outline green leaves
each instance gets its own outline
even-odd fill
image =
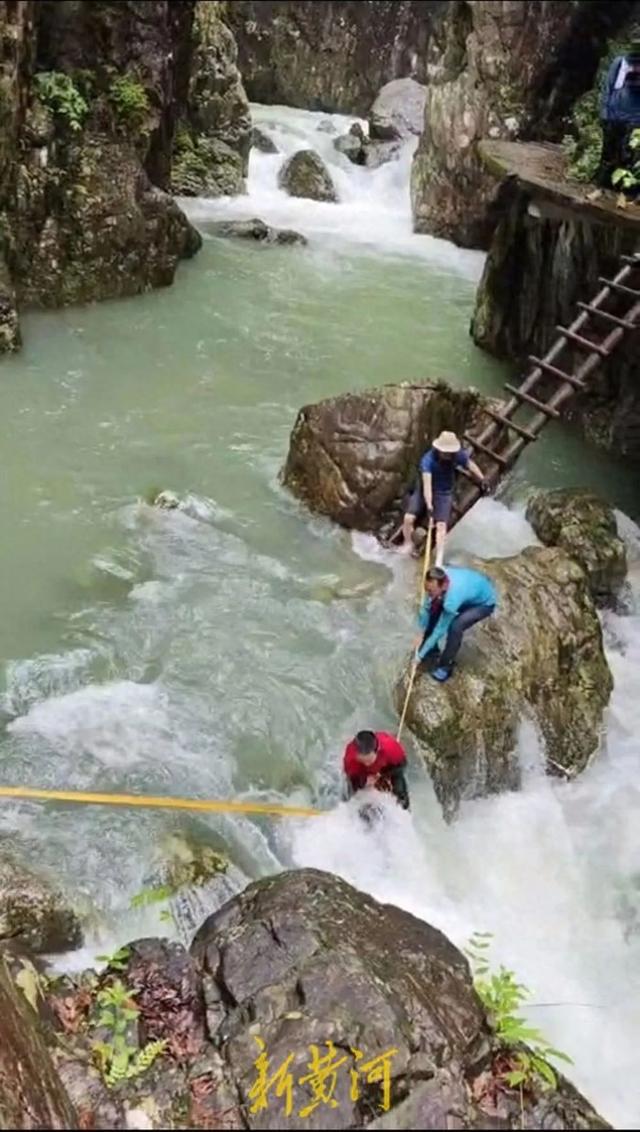
[[[112,969],[121,971],[125,969],[130,955],[130,948],[126,947],[122,947],[110,955],[98,955],[95,957],[98,962],[102,962]]]
[[[141,125],[151,107],[144,86],[134,78],[128,75],[123,75],[116,78],[112,83],[109,90],[109,98],[113,105],[117,115],[124,124]]]
[[[76,132],[81,129],[89,109],[88,103],[78,89],[70,76],[61,72],[49,71],[36,74],[34,80],[37,94],[40,101],[62,119],[72,131]]]
[[[166,885],[162,885],[154,888],[145,888],[131,898],[130,905],[132,909],[141,908],[163,902],[169,899],[174,893],[173,887]]]
[[[113,1087],[123,1080],[136,1077],[146,1071],[167,1046],[165,1041],[152,1041],[140,1050],[128,1040],[129,1027],[138,1019],[140,1011],[133,1001],[137,992],[124,984],[119,978],[99,990],[96,999],[100,1011],[94,1025],[110,1032],[109,1040],[97,1040],[92,1045],[92,1054],[103,1080],[108,1087]]]
[[[474,933],[465,950],[471,961],[475,989],[485,1008],[498,1044],[509,1056],[509,1069],[500,1071],[500,1078],[511,1088],[532,1088],[536,1085],[554,1089],[557,1085],[556,1073],[549,1063],[550,1058],[572,1064],[571,1058],[549,1044],[539,1029],[529,1026],[517,1012],[531,995],[526,986],[518,982],[514,973],[502,966],[487,979],[489,973],[488,954],[490,933]]]

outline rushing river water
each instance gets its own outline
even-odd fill
[[[466,333],[482,257],[411,233],[407,187],[410,156],[374,172],[354,168],[336,154],[316,115],[256,107],[256,115],[285,153],[311,143],[331,161],[342,203],[329,206],[288,198],[275,187],[281,155],[252,154],[248,198],[190,204],[206,238],[201,254],[180,269],[174,288],[133,300],[25,318],[25,351],[2,365],[0,388],[2,555],[0,562],[3,679],[0,751],[4,783],[217,797],[254,797],[335,805],[342,745],[359,726],[395,726],[389,693],[412,634],[413,566],[307,515],[277,484],[292,423],[299,405],[344,390],[424,375],[497,391],[507,371],[475,348]],[[159,926],[152,913],[131,912],[128,902],[149,877],[164,837],[177,830],[208,831],[232,856],[236,884],[292,864],[324,867],[434,923],[462,945],[473,930],[494,931],[494,953],[536,991],[531,1018],[576,1061],[570,1076],[619,1128],[638,1121],[640,905],[637,726],[640,722],[640,619],[608,615],[606,629],[616,687],[608,719],[607,752],[572,786],[547,780],[540,772],[535,736],[523,728],[522,750],[528,774],[523,792],[467,805],[454,826],[445,827],[424,771],[412,765],[413,814],[391,813],[380,842],[364,835],[348,806],[313,821],[282,825],[242,818],[176,819],[165,812],[0,803],[0,832],[55,875],[93,911],[86,955]],[[637,514],[637,491],[628,472],[556,427],[527,455],[508,488],[507,502],[481,502],[453,536],[456,544],[486,555],[512,553],[534,539],[518,504],[531,485],[592,483],[632,516]],[[263,248],[206,236],[209,218],[254,215],[304,231],[309,248]],[[159,512],[139,501],[153,488],[169,488],[187,500],[187,512]],[[627,520],[634,589],[640,591],[636,526]]]

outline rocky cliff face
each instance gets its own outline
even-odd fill
[[[485,138],[556,137],[563,134],[563,120],[574,99],[590,87],[609,34],[622,25],[633,5],[624,2],[614,5],[593,0],[499,0],[475,0],[467,3],[450,3],[444,20],[437,26],[430,46],[424,133],[415,157],[412,176],[412,198],[415,230],[440,235],[464,246],[486,247],[495,221],[491,213],[497,187],[478,158],[477,143]]]
[[[125,968],[58,981],[51,987],[32,980],[34,1010],[21,998],[0,956],[0,1115],[10,1127],[153,1128],[470,1128],[608,1128],[570,1083],[559,1077],[556,1088],[511,1089],[494,1087],[515,1051],[498,1047],[463,956],[439,931],[395,907],[381,905],[329,874],[304,869],[255,883],[203,923],[190,950],[163,940],[142,940],[130,946]],[[128,1010],[125,1048],[130,1067],[141,1049],[159,1041],[155,1058],[138,1073],[122,1074],[108,1088],[109,1042],[108,1010],[96,1008],[106,993]],[[45,1049],[36,1012],[48,1025],[50,1052]],[[315,1045],[319,1059],[317,1086],[311,1061]]]
[[[191,49],[192,53],[187,93],[175,137],[172,183],[175,192],[184,195],[234,195],[244,191],[251,140],[251,121],[248,101],[237,65],[237,47],[233,34],[221,18],[221,11],[225,6],[212,0],[199,0],[196,6]]]
[[[284,104],[322,110],[366,114],[380,87],[392,79],[411,75],[423,82],[426,72],[428,46],[433,28],[449,5],[439,0],[327,0],[298,0],[294,3],[265,0],[232,0],[226,7],[226,18],[235,33],[239,49],[239,65],[250,97],[256,101]]]
[[[620,264],[620,255],[634,253],[640,240],[640,210],[616,208],[613,193],[594,201],[587,198],[588,187],[566,182],[566,159],[556,147],[499,143],[483,147],[488,172],[495,180],[499,193],[500,215],[477,294],[471,332],[477,344],[495,354],[521,362],[528,354],[543,355],[555,337],[557,324],[568,325],[578,312],[576,302],[590,302],[600,289],[599,277],[612,278]],[[601,446],[635,458],[640,457],[640,359],[636,335],[623,344],[589,381],[589,391],[572,399],[567,414],[578,418],[587,436]],[[624,314],[629,304],[620,300],[617,313]]]
[[[185,95],[181,87],[193,16],[193,3],[146,2],[92,3],[81,1],[58,3],[4,3],[0,8],[0,38],[3,46],[0,151],[3,157],[0,191],[3,252],[0,276],[0,344],[8,350],[20,344],[15,303],[45,306],[131,294],[171,282],[179,259],[198,250],[199,237],[166,191],[170,180],[171,148],[176,118]]]

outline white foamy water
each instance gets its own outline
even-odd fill
[[[412,139],[405,143],[398,158],[373,169],[356,166],[334,148],[334,139],[345,133],[356,119],[337,115],[322,115],[292,108],[252,106],[254,120],[272,139],[280,151],[276,154],[265,154],[256,149],[251,150],[247,195],[223,200],[182,200],[182,204],[196,222],[206,224],[207,219],[258,217],[274,226],[293,228],[309,238],[315,253],[354,243],[373,250],[428,259],[435,266],[457,271],[473,281],[479,278],[484,260],[483,253],[456,248],[444,240],[413,234],[409,190],[410,168],[417,141]],[[329,170],[338,194],[338,203],[319,202],[292,197],[278,187],[278,173],[286,159],[300,149],[313,149],[321,156]],[[318,128],[321,123],[330,123],[333,133]]]

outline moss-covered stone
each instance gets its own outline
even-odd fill
[[[548,546],[559,546],[582,566],[587,576],[594,599],[598,604],[607,604],[616,596],[624,582],[627,570],[627,558],[625,544],[618,535],[615,512],[601,497],[589,490],[568,488],[536,493],[528,503],[526,516],[541,542]]]
[[[548,771],[572,776],[583,770],[599,747],[603,713],[612,691],[612,679],[604,654],[601,629],[585,571],[562,550],[532,547],[511,558],[469,562],[489,575],[497,585],[499,602],[496,614],[471,630],[464,644],[453,678],[440,686],[426,672],[418,675],[405,720],[416,737],[446,816],[453,815],[462,800],[517,788],[521,771],[516,747],[520,721],[529,714],[535,720],[544,746]],[[400,712],[408,688],[409,665],[396,686],[395,703]]]
[[[248,101],[237,65],[237,49],[233,34],[220,17],[225,5],[200,0],[197,4],[193,32],[191,75],[186,104],[176,136],[172,169],[172,188],[177,194],[186,196],[203,195],[209,196],[234,195],[244,192],[251,144],[251,121]]]
[[[330,173],[319,155],[312,150],[300,150],[291,156],[283,165],[278,176],[278,184],[291,195],[326,202],[336,202],[338,198]]]
[[[0,855],[0,938],[17,940],[35,952],[61,952],[77,947],[82,943],[82,930],[77,916],[63,896],[44,880],[22,865],[3,849]]]

